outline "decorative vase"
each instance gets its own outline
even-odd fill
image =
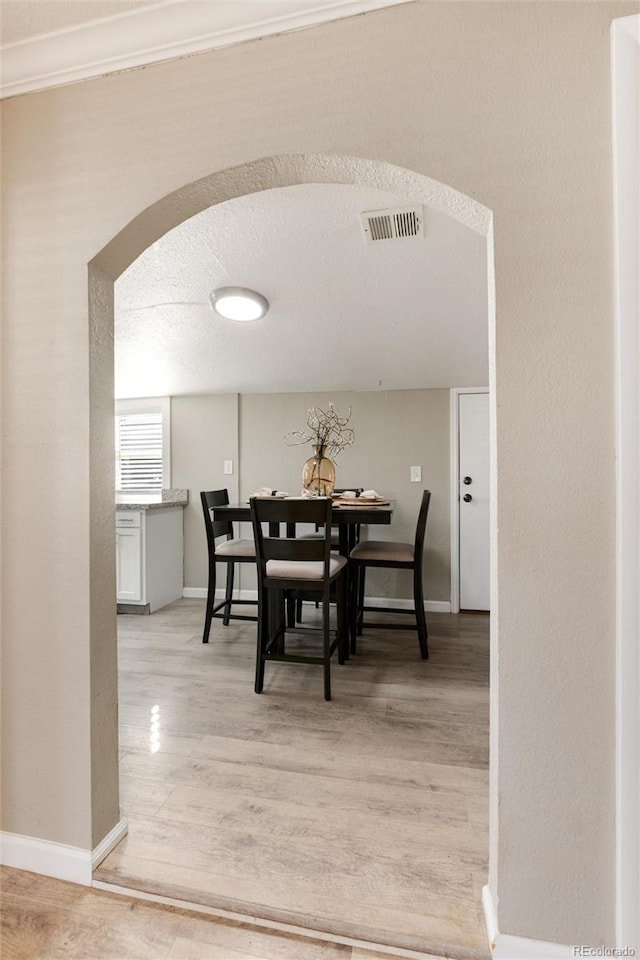
[[[336,471],[334,463],[324,455],[324,446],[314,446],[314,455],[307,460],[303,467],[302,477],[303,489],[317,496],[330,496],[334,490],[336,478]]]

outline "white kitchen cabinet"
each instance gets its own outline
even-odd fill
[[[157,507],[150,506],[146,509],[116,510],[116,549],[117,601],[119,605],[134,606],[137,612],[151,613],[182,596],[183,584],[183,506]]]
[[[142,560],[140,536],[140,528],[134,529],[121,528],[116,526],[116,562],[117,596],[118,602],[138,603],[142,602]]]

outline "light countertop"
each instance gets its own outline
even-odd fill
[[[140,510],[159,509],[175,507],[184,507],[189,503],[188,489],[164,489],[157,491],[116,491],[115,500],[117,510]]]

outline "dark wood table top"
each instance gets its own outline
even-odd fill
[[[388,505],[382,505],[368,504],[360,506],[343,506],[333,505],[332,512],[332,524],[338,525],[361,524],[390,524],[395,506],[395,501],[391,501]],[[225,519],[238,522],[251,522],[250,504],[246,502],[217,506],[213,508],[215,519],[220,520]]]

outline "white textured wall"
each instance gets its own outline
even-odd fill
[[[499,832],[493,844],[493,875],[501,932],[570,943],[613,943],[614,510],[613,343],[609,94],[609,22],[637,10],[633,3],[478,3],[422,2],[8,101],[3,110],[3,576],[3,830],[86,847],[112,825],[118,813],[114,796],[112,664],[90,654],[90,640],[109,639],[111,625],[90,624],[90,610],[105,605],[113,577],[89,583],[90,533],[107,549],[110,514],[97,471],[90,474],[90,411],[87,263],[140,211],[188,182],[256,158],[295,152],[345,155],[385,160],[449,184],[494,210],[496,239],[499,625],[498,745]],[[89,727],[104,729],[93,736],[94,764],[110,783],[105,801],[92,800]],[[138,243],[133,229],[129,246],[107,265],[128,265]],[[185,207],[157,212],[167,227],[184,215]]]

